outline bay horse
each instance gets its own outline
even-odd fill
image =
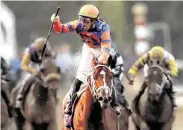
[[[56,118],[56,113],[57,99],[56,95],[57,91],[61,84],[60,85],[61,76],[61,72],[60,68],[56,66],[55,61],[55,59],[48,57],[50,58],[44,58],[42,62],[41,63],[40,68],[38,73],[35,77],[34,80],[31,85],[29,90],[28,90],[24,100],[22,109],[19,111],[16,110],[16,123],[18,130],[30,130],[28,129],[35,130],[55,130],[57,129]],[[23,82],[23,79],[15,88],[12,92],[11,95],[11,101],[15,109],[15,101],[17,94],[19,86],[19,85],[22,86],[21,82]]]
[[[175,117],[172,103],[166,87],[168,87],[169,84],[166,77],[164,72],[162,68],[158,66],[153,66],[148,68],[148,75],[145,80],[146,87],[145,91],[141,97],[135,109],[139,112],[138,114],[134,113],[132,115],[132,120],[136,128],[136,130],[170,130],[172,129],[172,125]]]
[[[74,130],[119,130],[119,125],[118,118],[115,112],[110,106],[111,106],[112,98],[112,93],[114,90],[112,73],[107,65],[102,65],[98,63],[97,62],[95,58],[94,58],[92,63],[92,69],[91,73],[88,78],[88,82],[86,86],[84,86],[84,90],[79,91],[77,94],[79,98],[78,99],[73,109],[72,128]],[[68,92],[63,99],[62,112],[64,112],[65,107],[68,95]],[[66,128],[64,116],[64,113],[62,113],[63,118],[61,124],[62,122],[62,130],[71,130],[68,128]]]

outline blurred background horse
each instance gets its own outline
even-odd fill
[[[57,129],[56,120],[56,116],[57,96],[56,94],[58,89],[61,85],[60,81],[61,79],[60,71],[61,72],[60,68],[57,67],[55,63],[55,59],[49,58],[45,58],[42,62],[40,66],[40,70],[36,76],[35,77],[33,81],[30,85],[31,85],[30,89],[28,90],[24,100],[22,109],[19,111],[16,110],[15,113],[16,123],[19,130],[22,130],[23,128],[27,129],[31,126],[33,130],[55,130]],[[20,81],[20,82],[14,89],[11,94],[11,100],[13,104],[14,108],[15,106],[15,100],[18,92],[22,83],[25,79],[21,80]],[[24,123],[26,124],[24,128]]]
[[[173,105],[171,101],[170,97],[166,88],[168,84],[166,82],[165,76],[162,68],[161,68],[157,66],[153,66],[151,67],[150,68],[149,66],[147,79],[145,79],[145,84],[146,82],[147,87],[144,93],[141,97],[137,105],[138,106],[135,106],[136,111],[140,113],[137,114],[133,113],[132,115],[133,121],[136,127],[136,130],[171,130],[172,128],[172,124],[174,120],[175,116],[174,114]]]

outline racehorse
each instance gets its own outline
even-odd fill
[[[171,130],[173,122],[175,117],[174,114],[173,105],[171,101],[170,97],[167,90],[168,84],[165,74],[162,68],[158,66],[153,66],[148,68],[148,75],[146,79],[145,80],[146,87],[145,91],[141,97],[135,109],[137,109],[138,114],[134,113],[132,115],[132,119],[134,124],[136,128],[136,130]]]
[[[91,73],[87,81],[87,85],[82,88],[77,94],[77,98],[76,98],[72,108],[73,112],[72,119],[72,129],[77,130],[119,130],[119,126],[118,118],[115,112],[110,106],[113,99],[112,96],[113,91],[114,93],[113,79],[112,74],[108,66],[97,63],[96,59],[94,57],[93,61]],[[68,95],[68,92],[63,99],[62,112],[64,112],[65,107]],[[64,120],[66,119],[62,119],[62,130],[70,130],[64,126],[66,126]],[[64,117],[64,113],[62,113],[63,118]]]
[[[57,67],[55,63],[55,59],[51,58],[44,58],[42,62],[41,63],[40,68],[38,73],[34,78],[34,79],[30,85],[29,89],[27,90],[26,95],[23,102],[23,106],[21,110],[22,111],[20,111],[16,109],[15,110],[16,115],[15,113],[16,123],[18,130],[22,130],[25,128],[26,130],[30,127],[34,130],[55,130],[57,129],[56,118],[56,113],[57,99],[56,95],[57,91],[60,86],[61,75],[60,71],[61,72],[60,68]],[[15,108],[15,100],[20,87],[18,87],[22,85],[23,79],[15,88],[12,92],[11,95],[11,101],[14,107]]]

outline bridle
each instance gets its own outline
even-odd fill
[[[102,71],[99,73],[103,75],[103,79],[104,85],[99,87],[100,88],[96,88],[95,86],[94,71],[96,68],[101,67],[105,67],[106,68],[111,72],[110,68],[108,66],[104,65],[96,65],[95,68],[94,66],[90,72],[92,74],[89,75],[90,81],[89,87],[95,101],[98,99],[97,93],[100,91],[104,89],[109,89],[110,94],[112,94],[112,87],[114,87],[113,84],[113,79],[111,79],[111,87],[107,86],[106,81],[106,73],[103,71]]]

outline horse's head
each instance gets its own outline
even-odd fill
[[[112,86],[113,88],[112,74],[108,66],[107,65],[103,65],[98,63],[94,60],[93,61],[93,67],[92,72],[89,78],[90,88],[92,94],[95,99],[95,100],[99,102],[102,108],[106,108],[109,107],[112,100]]]
[[[148,71],[148,75],[146,81],[146,82],[148,89],[148,97],[151,101],[155,101],[155,102],[159,101],[159,99],[163,92],[165,85],[165,81],[163,80],[164,78],[163,79],[164,75],[164,72],[162,68],[158,66],[151,66],[153,67],[149,67]]]
[[[60,68],[56,66],[55,61],[55,59],[51,58],[44,58],[42,61],[41,65],[40,66],[40,72],[39,70],[38,75],[41,81],[45,84],[44,87],[48,87],[50,89],[57,89],[60,85],[61,76],[61,72]]]

